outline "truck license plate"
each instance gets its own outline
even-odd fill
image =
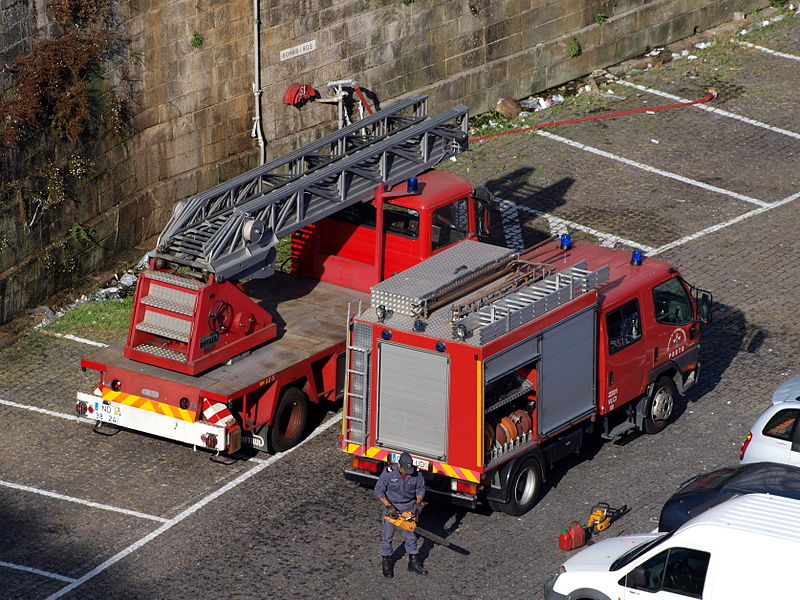
[[[412,457],[413,464],[419,469],[425,470],[429,470],[430,466],[430,462],[424,460]],[[400,457],[400,453],[390,453],[389,457],[391,462],[397,463]]]
[[[119,424],[120,421],[121,411],[119,407],[103,403],[95,403],[95,419],[108,423],[115,424]]]

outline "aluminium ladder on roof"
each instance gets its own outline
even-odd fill
[[[371,199],[378,184],[396,185],[467,149],[468,129],[467,107],[460,105],[434,117],[427,117],[427,95],[415,95],[322,138],[296,151],[195,196],[178,206],[159,238],[156,257],[214,274],[218,280],[269,276],[273,271],[274,247],[278,239],[351,205]]]
[[[477,337],[481,344],[485,344],[515,328],[540,316],[603,284],[609,277],[609,266],[607,265],[593,271],[588,270],[586,261],[582,261],[564,270],[550,275],[480,308],[474,312],[456,321],[453,325],[455,331],[460,325]]]

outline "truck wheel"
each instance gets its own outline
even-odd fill
[[[644,429],[647,434],[656,434],[664,429],[673,412],[677,394],[677,390],[673,380],[665,376],[659,379],[651,394],[646,406],[646,411],[643,425]]]
[[[530,457],[516,466],[508,482],[510,489],[510,499],[508,504],[497,504],[498,508],[504,513],[514,516],[519,516],[529,511],[538,501],[541,489],[542,481],[541,468],[536,458]]]
[[[295,386],[284,389],[276,411],[273,422],[269,429],[269,443],[271,452],[281,452],[293,447],[301,440],[305,432],[308,419],[308,400],[305,394]]]

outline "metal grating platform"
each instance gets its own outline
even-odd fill
[[[204,283],[197,280],[184,277],[167,272],[157,271],[150,270],[143,273],[144,276],[150,279],[182,287],[193,290],[199,290],[208,286]]]
[[[169,359],[178,362],[185,364],[187,363],[187,358],[185,354],[175,350],[153,346],[148,344],[144,344],[134,347],[135,350],[163,358]]]
[[[469,281],[496,270],[518,256],[512,250],[475,241],[464,241],[456,246],[448,249],[372,287],[371,292],[371,303],[373,307],[383,306],[389,311],[412,317],[425,315],[433,302]]]

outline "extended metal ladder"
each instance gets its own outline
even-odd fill
[[[468,129],[467,107],[460,105],[435,117],[427,117],[427,95],[414,95],[284,156],[180,203],[159,238],[156,257],[214,274],[218,280],[269,276],[273,271],[274,247],[278,239],[350,205],[370,199],[381,182],[391,186],[416,175],[467,149]]]
[[[343,433],[345,442],[362,446],[367,444],[368,423],[369,361],[369,346],[371,330],[365,331],[365,335],[359,335],[357,329],[359,323],[352,320],[354,316],[362,313],[362,300],[348,302],[345,373],[343,413],[344,417]],[[366,325],[360,324],[362,328],[370,329]]]
[[[483,344],[570,301],[576,297],[604,283],[609,277],[609,265],[590,272],[584,260],[575,265],[562,271],[548,276],[530,285],[492,302],[455,322],[454,331],[460,326],[478,336],[479,342]]]

